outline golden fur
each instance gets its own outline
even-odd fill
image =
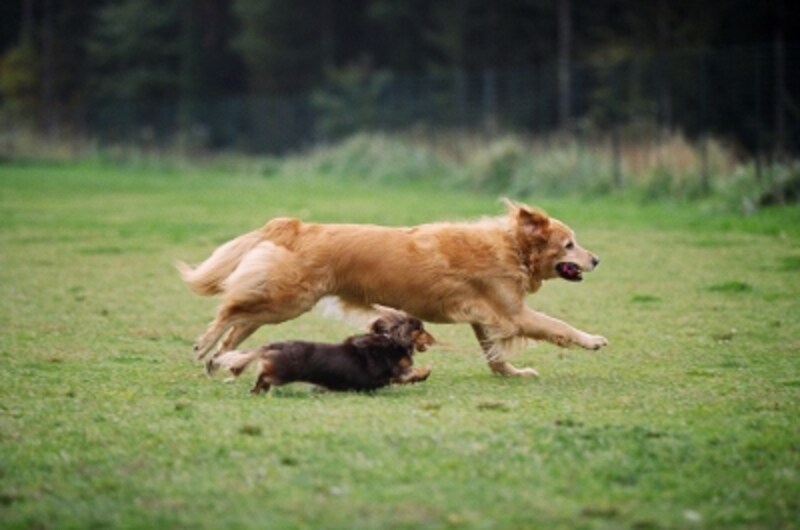
[[[516,369],[504,359],[512,345],[521,338],[543,340],[565,347],[575,345],[595,351],[608,343],[604,337],[583,332],[559,320],[528,308],[524,302],[526,294],[537,291],[543,281],[561,276],[571,280],[581,280],[581,272],[594,270],[598,258],[576,244],[573,232],[565,224],[527,206],[508,202],[507,216],[474,222],[429,224],[405,228],[350,224],[313,224],[290,218],[278,218],[217,248],[209,258],[194,269],[178,263],[183,280],[199,295],[222,295],[216,316],[194,348],[201,360],[221,338],[218,354],[235,348],[261,325],[281,323],[309,311],[322,297],[337,296],[346,307],[379,311],[402,310],[426,322],[471,324],[493,372],[503,375],[537,375],[535,369]]]

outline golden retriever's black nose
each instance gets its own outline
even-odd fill
[[[596,268],[599,264],[600,261],[598,257],[597,256],[593,256],[591,262],[592,260],[592,264],[593,268]]]

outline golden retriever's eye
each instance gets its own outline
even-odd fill
[[[573,249],[575,245],[573,241],[570,241],[566,243],[565,247],[567,250],[571,250]]]

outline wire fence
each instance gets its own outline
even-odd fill
[[[393,131],[411,128],[469,131],[492,135],[511,132],[533,135],[567,134],[575,138],[606,137],[617,144],[627,136],[657,136],[667,131],[677,131],[701,142],[709,136],[729,141],[751,156],[796,156],[800,150],[800,48],[769,46],[715,51],[690,51],[661,56],[655,54],[618,62],[572,64],[568,70],[560,72],[556,63],[502,71],[489,68],[478,72],[452,71],[422,76],[401,75],[382,71],[358,71],[308,93],[289,97],[246,95],[209,98],[181,97],[159,100],[107,100],[75,105],[49,115],[50,136],[72,134],[104,144],[181,145],[203,150],[237,150],[262,153],[282,153],[336,140],[359,131]],[[559,79],[568,75],[570,91],[560,91]],[[568,114],[559,113],[559,108],[568,108]]]

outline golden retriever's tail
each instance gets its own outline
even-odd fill
[[[231,350],[213,359],[214,366],[214,370],[221,368],[229,370],[233,375],[237,377],[246,370],[249,365],[261,357],[264,352],[263,348],[256,348],[251,350],[245,351]]]
[[[255,230],[225,243],[216,249],[209,258],[194,268],[183,262],[177,262],[176,266],[184,282],[197,294],[207,296],[218,294],[224,290],[224,282],[236,268],[247,253],[258,245],[263,240],[263,231]]]

